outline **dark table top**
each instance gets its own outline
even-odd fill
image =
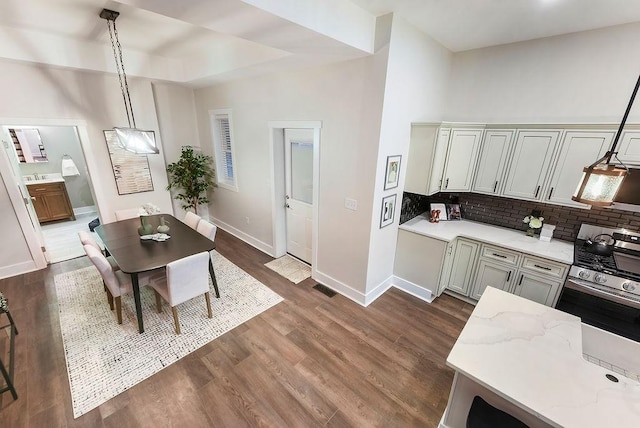
[[[164,217],[169,223],[170,229],[168,235],[172,236],[168,240],[161,242],[140,239],[138,232],[141,222],[139,218],[123,220],[98,226],[95,230],[122,271],[129,274],[149,271],[166,266],[168,263],[190,255],[215,249],[215,243],[169,214],[159,214],[146,217],[155,230],[160,223],[160,217]]]

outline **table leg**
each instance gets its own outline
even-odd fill
[[[212,281],[216,295],[217,298],[220,298],[220,296],[214,271],[212,261],[210,256],[209,261],[209,270]]]
[[[144,333],[143,319],[141,305],[140,293],[138,277],[138,273],[132,273],[131,275],[133,292],[134,296],[136,311],[137,319],[138,321],[139,333]]]

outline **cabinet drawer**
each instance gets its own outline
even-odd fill
[[[49,192],[63,191],[66,190],[64,182],[55,182],[53,183],[33,184],[27,185],[27,189],[32,196]]]
[[[536,273],[559,278],[564,278],[567,270],[567,265],[527,255],[523,255],[523,260],[521,266],[522,269],[526,269]]]
[[[501,262],[510,265],[517,266],[520,258],[520,253],[515,251],[508,250],[500,247],[491,246],[483,243],[481,251],[481,258],[488,259]]]

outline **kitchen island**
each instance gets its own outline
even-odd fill
[[[587,361],[583,355],[585,348],[597,349],[600,345],[604,354],[618,352],[629,361],[638,363],[640,359],[640,344],[603,332],[605,341],[598,342],[598,335],[587,334],[590,343],[583,343],[583,332],[585,328],[579,318],[494,288],[488,287],[479,301],[447,359],[447,364],[456,371],[448,404],[439,428],[459,428],[466,426],[466,420],[473,397],[478,395],[492,405],[512,415],[531,427],[640,427],[640,382],[624,376],[616,366],[616,371]]]

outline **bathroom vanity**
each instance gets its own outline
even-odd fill
[[[40,223],[66,219],[75,220],[73,209],[69,199],[64,180],[60,174],[45,174],[41,175],[24,176],[24,180]]]

